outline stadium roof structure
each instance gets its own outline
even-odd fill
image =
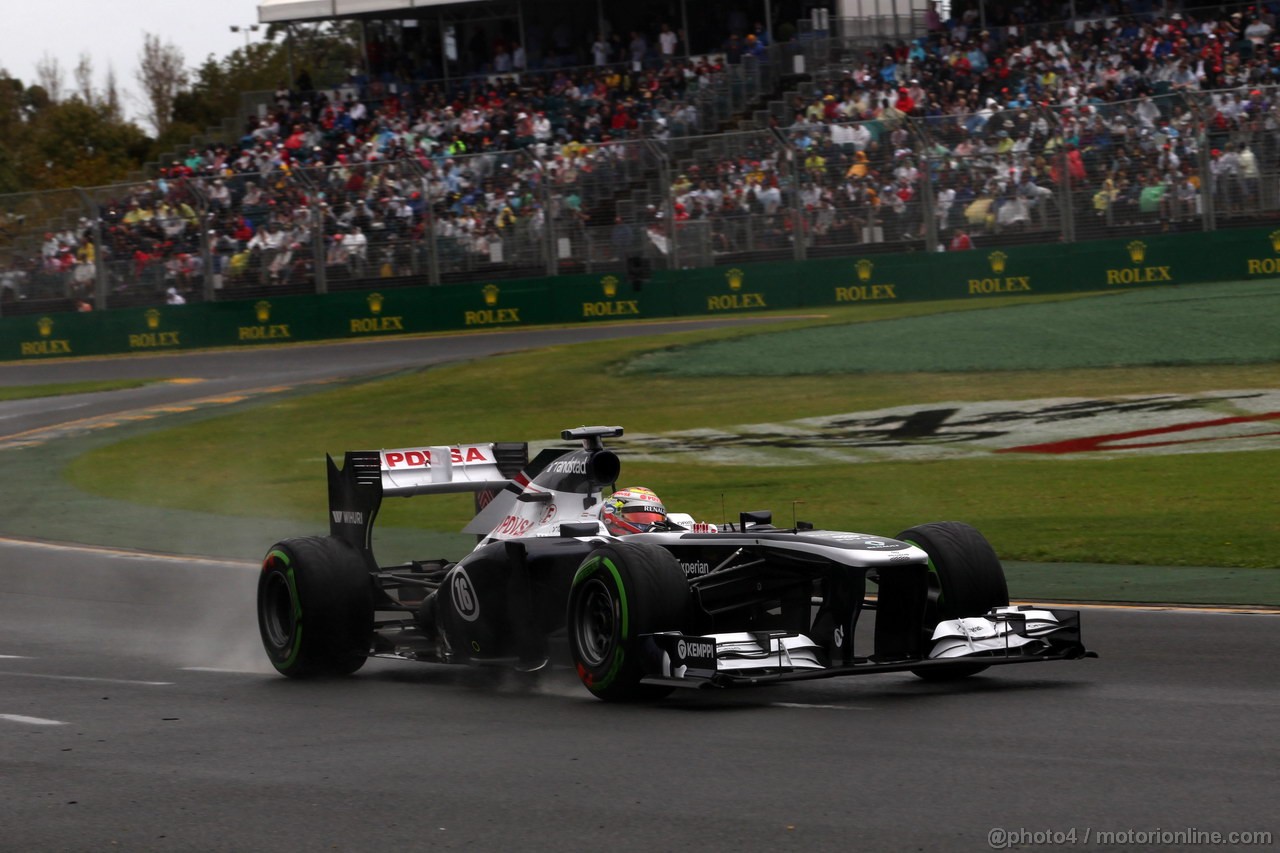
[[[259,22],[265,24],[324,19],[363,14],[414,10],[434,7],[467,5],[485,0],[260,0],[258,7]]]

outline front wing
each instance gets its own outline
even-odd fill
[[[933,634],[933,645],[927,657],[858,658],[850,665],[825,666],[821,646],[803,634],[780,631],[762,631],[690,636],[674,631],[645,635],[640,656],[646,671],[645,683],[692,688],[745,686],[862,674],[920,670],[962,664],[995,665],[1097,657],[1085,649],[1080,637],[1080,615],[1078,611],[1023,607],[1004,607],[991,610],[986,616],[940,622]]]

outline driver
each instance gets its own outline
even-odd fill
[[[615,535],[621,535],[667,529],[670,525],[666,509],[660,498],[650,489],[643,487],[629,487],[616,491],[604,501],[602,520],[609,531]]]

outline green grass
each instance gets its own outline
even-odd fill
[[[136,380],[105,380],[36,385],[12,386],[0,387],[0,402],[7,401],[87,393],[102,392],[138,388],[157,381],[149,379],[140,379]]]
[[[79,456],[65,471],[72,484],[90,492],[166,508],[323,521],[326,497],[322,463],[324,452],[471,441],[554,439],[565,426],[613,422],[644,433],[778,421],[928,402],[1161,393],[1280,387],[1277,364],[1145,366],[1065,369],[1048,373],[1026,370],[805,375],[765,380],[663,374],[621,374],[649,351],[735,338],[761,348],[773,345],[776,328],[752,328],[563,347],[433,369],[304,396],[277,399],[245,411],[134,438]],[[743,509],[772,509],[780,522],[796,516],[819,525],[891,535],[917,522],[944,519],[966,520],[984,531],[1005,559],[1157,565],[1275,567],[1280,559],[1273,484],[1280,481],[1280,451],[1094,459],[984,458],[947,461],[804,465],[775,468],[674,463],[624,463],[623,484],[651,485],[675,508],[714,521]],[[852,337],[875,333],[875,321],[958,311],[990,323],[1002,308],[1052,300],[1003,300],[864,308],[786,324],[828,327],[804,335],[842,331]],[[469,519],[469,495],[386,502],[379,524],[456,531]],[[1111,297],[1069,302],[1074,309],[1090,301],[1104,314],[1117,303]]]

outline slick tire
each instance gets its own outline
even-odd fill
[[[348,675],[358,670],[367,660],[373,628],[373,585],[361,553],[343,541],[330,537],[308,537],[284,540],[269,548],[259,577],[257,596],[258,622],[263,645],[273,666],[282,674],[296,678]]]
[[[1008,589],[1002,565],[990,544],[973,526],[959,522],[936,522],[916,526],[900,533],[896,538],[918,546],[929,555],[930,589],[925,621],[929,633],[940,621],[985,615],[991,608],[1009,605]],[[912,671],[926,681],[948,681],[967,677],[987,669],[986,664],[958,663],[950,666],[937,665]]]
[[[690,591],[683,571],[674,556],[659,546],[636,543],[611,543],[592,552],[579,567],[571,584],[566,621],[571,654],[578,676],[593,695],[606,701],[629,702],[656,700],[670,693],[672,688],[639,683],[646,673],[639,636],[660,631],[684,630],[690,607]]]

